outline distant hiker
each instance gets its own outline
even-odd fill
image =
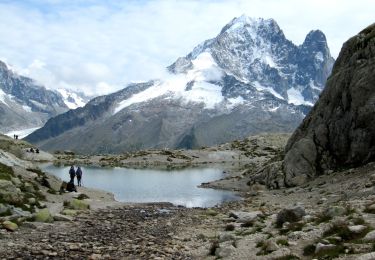
[[[32,148],[30,148],[30,152],[34,153],[34,149]]]
[[[71,181],[74,185],[74,179],[76,175],[76,173],[73,165],[72,165],[69,171],[70,179],[70,183]]]
[[[16,139],[16,135],[14,133],[14,139]]]
[[[81,186],[82,171],[80,167],[78,166],[77,170],[76,171],[77,181],[77,185],[80,186]]]
[[[67,185],[66,190],[70,192],[74,192],[73,191],[77,192],[77,190],[74,184],[74,181],[70,181]]]
[[[37,147],[35,151],[37,152],[35,153],[39,153],[39,149]]]
[[[15,139],[18,140],[18,135],[15,135]]]

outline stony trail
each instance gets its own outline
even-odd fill
[[[28,259],[122,259],[192,259],[187,248],[177,242],[176,236],[182,224],[189,225],[192,220],[189,215],[189,209],[180,208],[169,205],[152,204],[154,205],[127,206],[119,208],[103,209],[82,213],[71,222],[57,222],[53,224],[31,223],[25,225],[14,233],[1,233],[0,259],[13,259],[17,258]]]

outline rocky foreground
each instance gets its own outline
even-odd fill
[[[371,163],[364,166],[343,171],[332,171],[298,187],[269,190],[263,185],[250,183],[252,175],[282,156],[283,135],[266,135],[249,138],[219,147],[202,149],[196,156],[199,160],[208,162],[219,154],[232,153],[231,160],[247,158],[247,164],[230,163],[227,178],[203,185],[203,186],[238,190],[243,197],[242,201],[233,202],[207,209],[178,207],[168,204],[124,204],[115,202],[109,193],[79,187],[78,193],[56,193],[51,191],[57,189],[60,182],[47,174],[31,172],[20,165],[11,167],[14,172],[10,182],[21,191],[20,198],[26,199],[22,208],[1,203],[0,259],[214,259],[218,258],[231,259],[374,259],[375,230],[375,164]],[[129,160],[144,161],[143,156],[150,156],[169,165],[174,164],[169,159],[184,151],[170,151],[169,155],[155,156],[158,152],[154,151],[141,156],[129,156]],[[13,159],[14,164],[22,161],[30,167],[31,162],[17,157],[13,153],[4,152],[1,158]],[[24,159],[31,157],[27,152],[22,153],[28,144],[24,142],[19,150],[12,146],[14,151]],[[114,157],[84,158],[90,162],[112,162]],[[79,156],[65,155],[63,161],[80,160]],[[52,188],[44,187],[40,182],[44,176]],[[34,193],[27,192],[25,188],[31,190],[33,186]],[[3,199],[5,193],[3,188],[0,192]],[[190,157],[194,158],[193,151],[189,151]]]

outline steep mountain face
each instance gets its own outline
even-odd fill
[[[13,130],[17,130],[36,127],[40,127],[42,125],[50,118],[56,115],[67,111],[68,107],[64,103],[61,95],[36,84],[32,79],[18,75],[8,68],[6,64],[0,61],[0,132],[7,132]]]
[[[313,177],[326,171],[358,166],[375,160],[375,87],[375,24],[373,24],[345,43],[335,64],[331,75],[327,82],[327,85],[320,98],[310,113],[303,121],[288,142],[286,149],[286,155],[284,163],[285,183],[290,186],[298,184],[309,178]]]
[[[308,34],[304,43],[298,46],[287,40],[274,20],[254,19],[242,16],[233,20],[223,28],[218,36],[201,44],[185,57],[180,58],[167,69],[171,72],[168,77],[140,84],[131,84],[119,92],[92,100],[84,108],[69,112],[50,120],[44,127],[26,138],[48,150],[69,149],[86,153],[117,152],[147,148],[190,148],[221,143],[261,132],[279,132],[292,131],[301,121],[318,97],[332,68],[333,60],[329,52],[324,34],[319,31],[313,31]]]

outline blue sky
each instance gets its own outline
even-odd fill
[[[86,0],[28,0],[22,1],[0,0],[0,60],[6,61],[18,72],[31,77],[51,88],[66,87],[80,90],[93,94],[105,94],[124,87],[127,82],[147,80],[165,76],[165,67],[174,62],[178,57],[186,55],[199,43],[218,34],[222,27],[233,18],[245,14],[252,17],[275,18],[287,38],[298,44],[302,43],[307,33],[313,29],[320,29],[326,34],[331,52],[336,58],[340,50],[342,43],[368,25],[374,22],[375,1],[369,0],[282,0],[159,0],[150,1]]]

